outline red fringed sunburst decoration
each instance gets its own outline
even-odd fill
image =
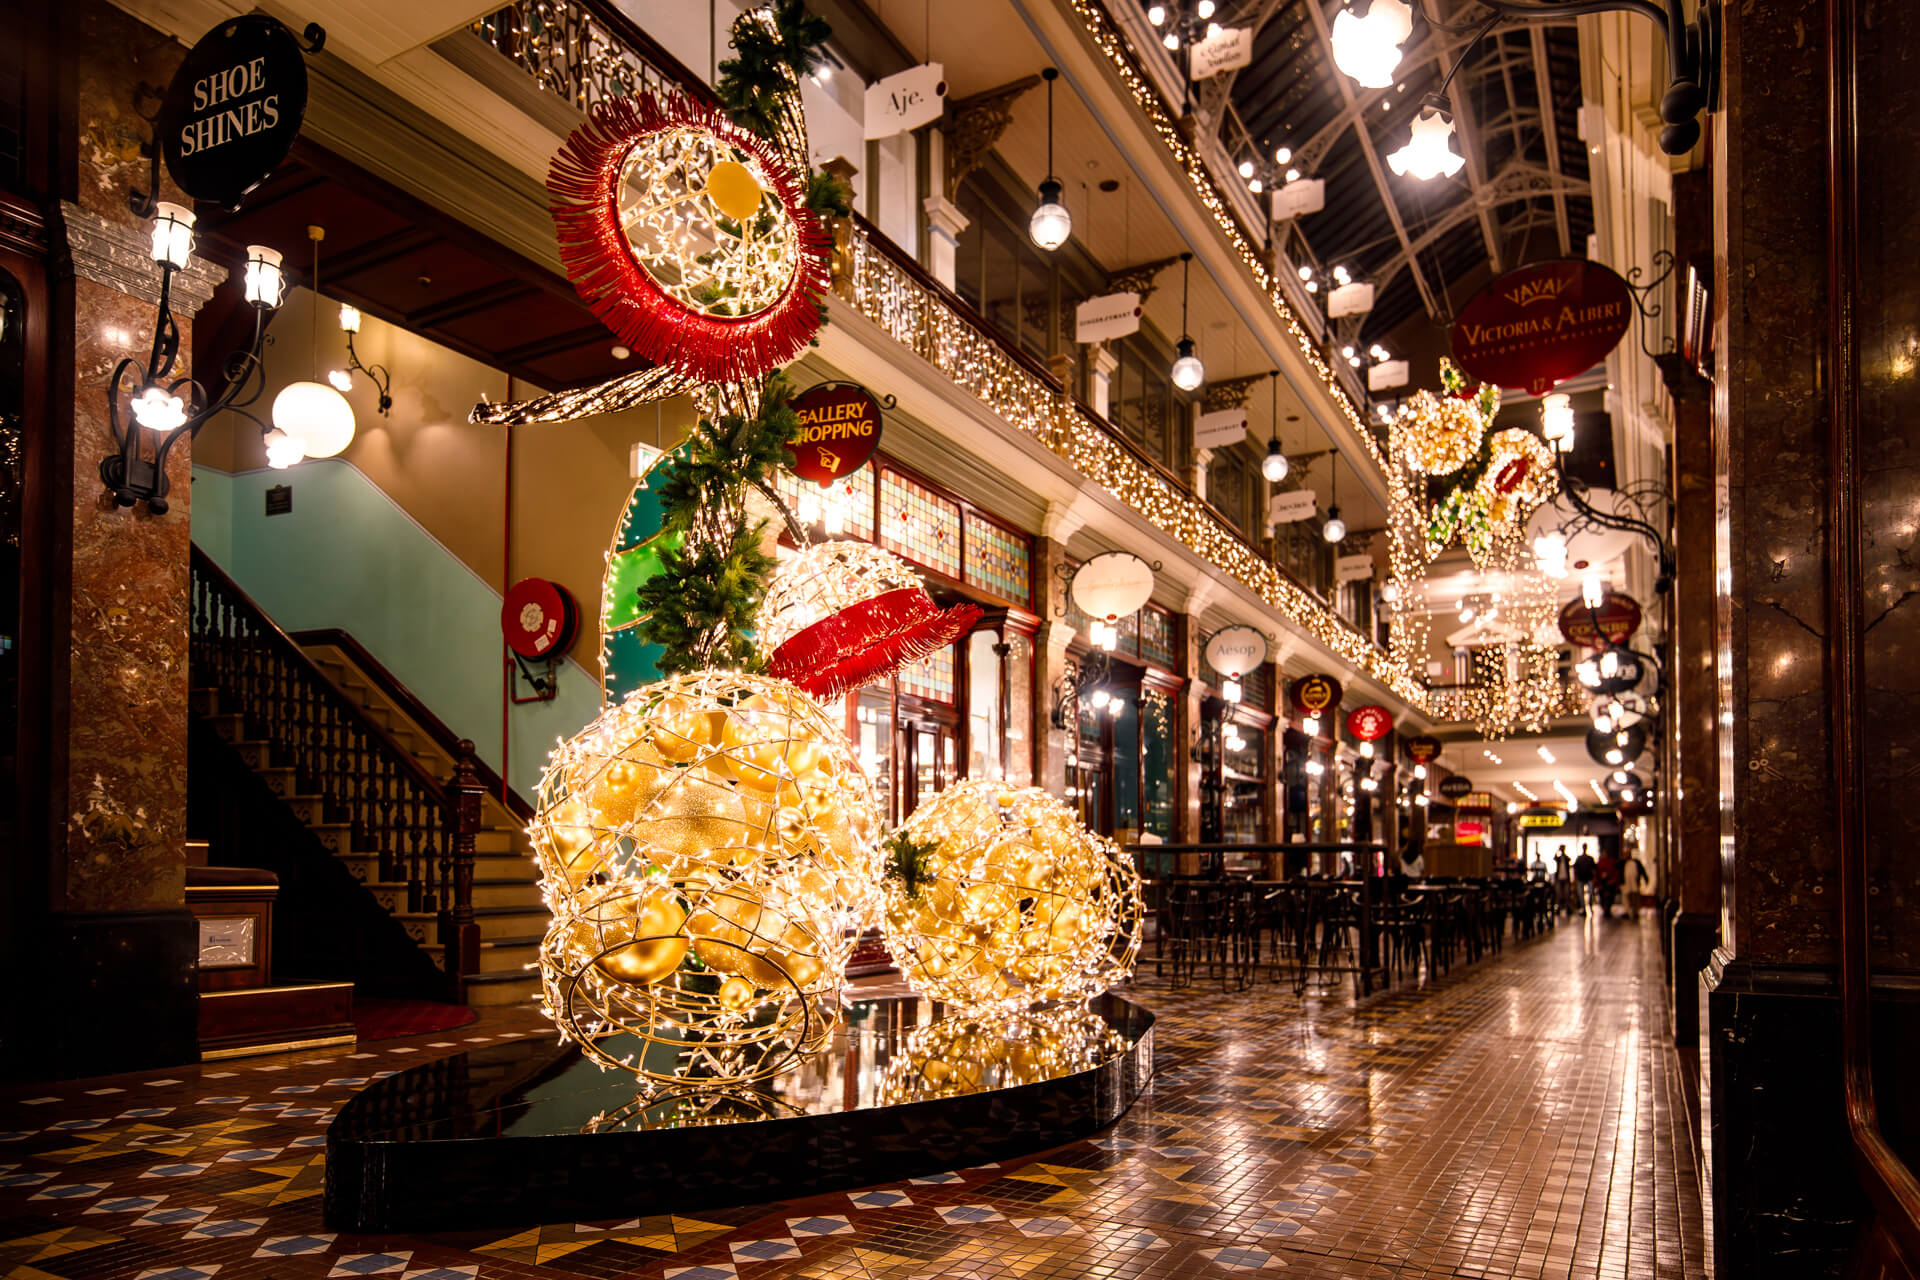
[[[548,181],[562,262],[578,293],[621,341],[638,355],[704,383],[758,379],[798,355],[819,329],[819,303],[829,287],[830,236],[804,200],[802,180],[769,143],[727,121],[718,111],[672,96],[643,95],[601,102],[555,156]]]
[[[796,633],[771,653],[768,672],[795,684],[816,698],[833,697],[860,687],[944,648],[972,627],[982,614],[980,608],[967,602],[942,611],[922,588],[900,588],[849,606]]]

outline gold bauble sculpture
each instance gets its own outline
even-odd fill
[[[647,685],[555,750],[541,784],[530,832],[552,921],[540,952],[544,1011],[590,1059],[657,1081],[701,1080],[706,1087],[767,1077],[825,1039],[855,936],[879,920],[878,809],[840,724],[815,701],[784,681],[736,672],[708,671]]]
[[[882,1097],[890,1103],[916,1102],[1038,1083],[1092,1069],[1126,1048],[1125,1038],[1099,1015],[1080,1005],[1060,1005],[1049,1008],[977,1017],[951,1017],[911,1029],[900,1052],[890,1060],[881,1084]]]
[[[885,885],[885,927],[889,949],[914,987],[924,995],[966,1009],[1023,1009],[1050,1001],[1086,999],[1130,975],[1140,940],[1142,914],[1139,878],[1130,859],[1111,841],[1087,831],[1071,809],[1044,791],[986,780],[958,782],[920,805],[889,846],[894,850]]]

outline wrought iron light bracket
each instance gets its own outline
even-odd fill
[[[370,366],[363,363],[358,356],[354,345],[355,331],[350,329],[346,331],[346,342],[349,358],[347,373],[357,370],[365,374],[375,387],[378,399],[378,412],[383,416],[389,416],[392,405],[392,396],[390,392],[391,375],[384,365],[377,364]]]

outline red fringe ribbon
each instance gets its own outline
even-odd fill
[[[830,284],[831,235],[804,201],[802,181],[767,142],[729,122],[719,111],[671,94],[663,100],[646,94],[601,102],[554,156],[547,184],[562,262],[579,295],[622,343],[645,358],[702,382],[754,381],[799,355],[820,326],[819,304]],[[682,126],[704,129],[750,156],[771,182],[775,196],[797,228],[801,253],[794,278],[776,302],[753,315],[729,318],[704,315],[672,297],[654,281],[634,255],[618,216],[621,166],[635,145],[651,133]]]
[[[789,637],[770,657],[769,674],[792,682],[816,698],[833,697],[865,685],[949,644],[972,627],[982,614],[978,607],[967,602],[941,611],[923,589],[904,586],[847,607]]]

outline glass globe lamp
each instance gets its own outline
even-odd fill
[[[1183,337],[1177,345],[1176,358],[1170,367],[1170,376],[1175,386],[1184,391],[1190,392],[1198,389],[1205,380],[1204,365],[1195,353],[1195,345],[1191,337]]]
[[[1261,471],[1264,478],[1270,482],[1277,483],[1284,481],[1291,467],[1277,440],[1270,440],[1268,450],[1261,462]]]
[[[1340,543],[1347,534],[1347,527],[1341,518],[1337,507],[1331,507],[1329,513],[1328,518],[1323,528],[1323,536],[1328,543]]]
[[[1063,192],[1062,183],[1050,177],[1039,185],[1039,202],[1030,219],[1029,227],[1031,239],[1039,248],[1049,251],[1057,249],[1066,242],[1072,232],[1072,218],[1062,199]]]
[[[339,391],[323,383],[304,381],[290,384],[280,392],[273,403],[272,418],[276,428],[300,444],[306,457],[317,458],[334,456],[341,452],[354,437],[355,423],[352,408]]]

